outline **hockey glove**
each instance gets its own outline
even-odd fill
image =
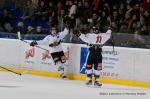
[[[78,38],[81,34],[80,31],[79,31],[76,29],[74,29],[73,34],[77,36]]]
[[[30,46],[34,46],[38,44],[36,43],[38,42],[34,41],[30,43]]]

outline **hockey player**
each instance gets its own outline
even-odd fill
[[[100,78],[100,72],[102,69],[102,48],[103,44],[107,43],[105,42],[109,40],[111,36],[111,32],[112,32],[109,27],[109,29],[108,29],[106,33],[99,33],[99,31],[94,25],[91,32],[93,33],[89,33],[85,34],[79,33],[79,35],[78,35],[81,40],[88,44],[89,48],[89,52],[87,57],[86,70],[87,78],[88,82],[87,80],[86,85],[92,85],[92,76],[94,75],[95,80],[94,85],[95,86],[99,87],[103,85],[99,82]],[[92,69],[94,66],[94,71],[92,71]]]
[[[44,45],[42,44],[47,45],[51,48],[48,50],[50,50],[52,58],[53,58],[55,65],[59,66],[58,67],[58,70],[60,74],[61,79],[62,78],[66,78],[66,76],[64,72],[65,67],[64,64],[66,62],[63,50],[62,49],[61,42],[64,37],[69,33],[69,31],[66,27],[64,30],[65,31],[59,32],[58,33],[58,28],[57,30],[56,26],[52,26],[50,29],[50,32],[51,34],[47,36],[42,40],[36,41],[31,42],[30,45],[31,46],[40,45]]]

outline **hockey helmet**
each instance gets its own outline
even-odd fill
[[[95,26],[93,26],[91,30],[92,33],[98,34],[99,33],[99,29]]]

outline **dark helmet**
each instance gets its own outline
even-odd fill
[[[93,26],[91,30],[92,33],[98,34],[99,33],[99,29],[95,26]]]

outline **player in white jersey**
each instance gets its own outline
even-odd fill
[[[63,50],[61,44],[62,39],[69,33],[69,31],[66,27],[64,30],[65,31],[59,32],[58,32],[57,28],[54,26],[52,26],[50,30],[51,34],[47,36],[42,40],[36,41],[31,42],[30,45],[30,46],[41,45],[48,45],[49,47],[50,52],[55,64],[56,65],[58,66],[58,70],[60,73],[60,77],[62,78],[66,78],[66,76],[64,72],[65,67],[64,64],[66,62]]]
[[[94,75],[95,79],[94,86],[101,86],[103,85],[99,82],[100,78],[100,72],[102,69],[102,47],[106,42],[107,41],[109,40],[111,36],[111,32],[112,32],[109,28],[106,33],[99,33],[99,30],[94,26],[92,29],[92,33],[82,34],[82,33],[79,35],[78,35],[80,39],[89,45],[89,52],[87,57],[86,70],[87,78],[88,82],[87,80],[86,85],[92,85],[92,75]],[[94,65],[94,72],[92,69]]]

